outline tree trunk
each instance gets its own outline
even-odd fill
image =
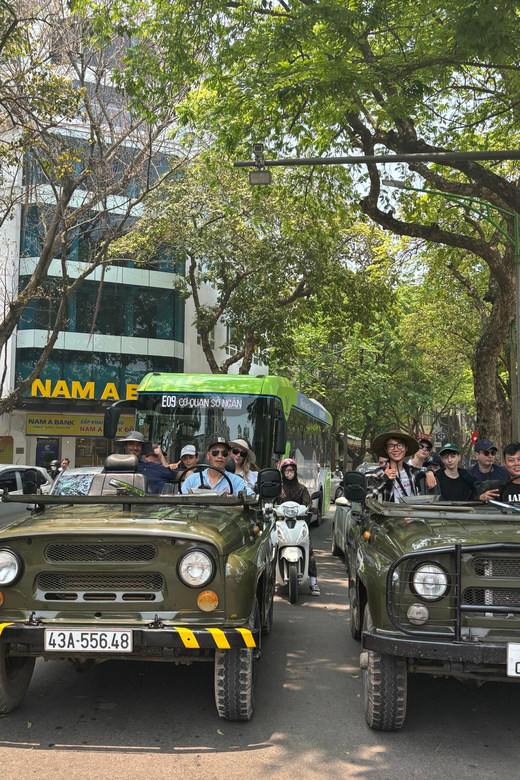
[[[515,294],[513,286],[506,290],[503,285],[495,298],[487,324],[475,347],[472,359],[472,368],[479,438],[485,437],[491,439],[500,451],[509,438],[507,431],[511,429],[508,405],[503,392],[498,392],[497,383],[498,363],[502,349],[508,338],[511,318],[514,311]]]

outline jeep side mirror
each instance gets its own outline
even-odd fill
[[[278,498],[281,492],[281,475],[278,469],[271,468],[267,468],[262,470],[258,473],[256,489],[261,499],[273,499]]]
[[[107,439],[112,439],[116,438],[120,416],[123,408],[139,408],[139,402],[124,399],[116,402],[106,409],[104,416],[103,436]]]
[[[344,497],[350,502],[356,502],[360,503],[364,501],[366,494],[366,490],[365,475],[362,473],[353,471],[347,473],[344,478]]]
[[[287,424],[286,420],[282,418],[278,418],[275,424],[275,428],[274,445],[273,450],[276,455],[281,455],[285,454],[287,442]]]
[[[23,474],[23,478],[22,482],[23,486],[23,491],[22,491],[24,495],[33,495],[37,494],[38,490],[39,483],[39,472],[35,469],[26,469]]]

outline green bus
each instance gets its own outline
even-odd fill
[[[285,378],[273,376],[151,373],[144,377],[139,386],[137,401],[117,401],[107,412],[105,434],[109,438],[113,438],[121,409],[131,406],[136,409],[136,426],[151,442],[160,442],[169,462],[178,462],[182,448],[187,444],[195,444],[200,455],[204,455],[211,434],[221,435],[230,441],[242,438],[249,441],[255,454],[259,468],[272,467],[285,457],[292,457],[297,462],[299,479],[308,487],[310,493],[321,491],[317,523],[330,504],[330,436],[332,417],[320,403],[301,394]]]

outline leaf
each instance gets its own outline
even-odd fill
[[[219,729],[217,729],[217,733],[222,736],[224,735],[222,731]]]
[[[351,675],[351,678],[356,679],[358,679],[360,675]]]
[[[28,721],[27,724],[27,728],[31,728],[32,727],[32,723]]]

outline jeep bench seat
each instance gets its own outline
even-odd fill
[[[147,493],[148,491],[148,480],[144,474],[137,473],[137,458],[133,455],[123,455],[118,454],[108,456],[105,462],[104,472],[95,475],[91,483],[88,496],[103,495],[117,495],[117,489],[113,487],[109,484],[111,479],[116,479],[126,483]]]

